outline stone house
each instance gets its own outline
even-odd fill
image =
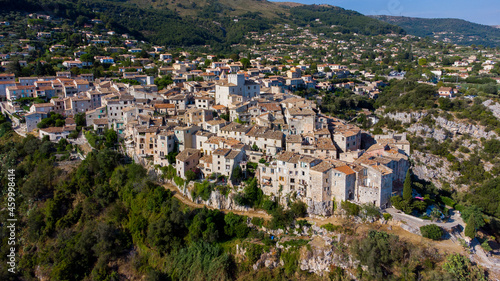
[[[180,178],[186,179],[185,175],[186,171],[192,171],[196,169],[199,163],[199,161],[201,157],[201,153],[199,150],[191,148],[187,148],[183,150],[176,156],[176,164],[177,176],[182,177]]]
[[[227,177],[227,178],[231,178],[232,173],[234,168],[240,164],[244,160],[245,156],[245,149],[239,150],[235,150],[224,148],[219,148],[212,152],[212,172],[219,175],[223,175]]]

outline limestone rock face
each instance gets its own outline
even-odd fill
[[[264,267],[271,269],[275,268],[283,264],[280,260],[278,254],[275,252],[271,252],[269,253],[263,253],[257,262],[252,266],[254,270],[257,270]]]
[[[345,257],[341,256],[334,251],[332,244],[331,237],[329,240],[325,240],[326,246],[322,247],[315,246],[311,246],[309,250],[305,250],[301,252],[300,260],[299,265],[301,270],[308,271],[308,272],[317,274],[321,276],[328,275],[332,267],[339,267],[344,269],[352,267],[353,263],[349,257]],[[319,237],[322,238],[327,238],[325,237]]]
[[[460,173],[456,171],[451,171],[450,167],[452,164],[444,158],[439,157],[431,154],[426,154],[418,151],[414,151],[411,157],[415,160],[415,164],[413,168],[413,172],[417,177],[433,182],[439,189],[442,185],[440,179],[444,179],[451,184],[460,176]]]
[[[397,112],[393,113],[388,113],[384,116],[391,118],[391,119],[400,121],[403,123],[411,123],[411,122],[416,120],[417,121],[428,115],[428,113],[424,112]]]
[[[316,215],[329,216],[332,214],[333,208],[333,202],[327,201],[329,202],[315,202],[311,200],[307,202],[308,208],[307,210],[308,214]]]
[[[205,201],[198,197],[193,200],[192,196],[190,192],[193,188],[194,183],[190,183],[187,187],[178,187],[179,191],[190,200],[197,204],[202,204],[212,208],[228,210],[243,211],[247,211],[253,209],[248,207],[237,205],[233,198],[233,193],[229,193],[226,197],[217,190],[212,191],[209,198]]]
[[[500,104],[491,100],[488,100],[482,103],[485,107],[486,107],[491,110],[493,114],[496,118],[500,119]]]
[[[405,123],[413,123],[407,130],[412,133],[427,138],[434,138],[440,141],[443,141],[454,136],[468,134],[477,138],[484,138],[488,139],[498,137],[494,131],[486,131],[484,126],[467,123],[465,121],[455,120],[448,120],[440,116],[436,117],[431,115],[432,120],[436,123],[431,127],[425,124],[418,122],[423,118],[429,115],[427,112],[397,112],[395,113],[388,113],[384,116]],[[500,105],[497,103],[491,106],[491,102],[487,105],[490,105],[495,116],[500,116]]]

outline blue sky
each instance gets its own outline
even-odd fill
[[[500,25],[500,0],[403,0],[287,0],[290,2],[298,2],[306,4],[328,4],[341,7],[347,9],[354,10],[366,15],[386,15],[415,17],[432,18],[458,18],[467,20],[472,22],[490,25]],[[285,0],[273,0],[276,1],[287,1]]]

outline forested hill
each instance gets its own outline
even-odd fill
[[[324,33],[327,37],[339,32],[346,34],[353,33],[372,35],[405,32],[400,28],[390,24],[367,17],[359,13],[328,5],[307,5],[291,7],[277,3],[259,0],[236,1],[218,0],[169,1],[137,0],[117,0],[113,1],[95,0],[0,0],[2,12],[16,11],[25,12],[40,12],[76,21],[78,17],[99,18],[103,21],[105,26],[121,33],[129,33],[140,39],[144,39],[152,43],[171,46],[210,45],[216,50],[221,50],[233,44],[246,43],[245,36],[249,31],[264,33],[277,25],[290,24],[291,27],[306,26],[314,33]]]
[[[369,16],[371,17],[392,24],[396,25],[404,29],[409,34],[422,37],[432,37],[458,44],[469,45],[473,44],[478,45],[482,45],[490,47],[496,47],[500,46],[500,29],[485,25],[474,23],[459,19],[432,19],[392,16]]]

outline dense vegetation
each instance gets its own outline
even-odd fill
[[[308,5],[306,6],[300,6],[292,8],[290,10],[291,15],[289,19],[300,26],[314,28],[316,27],[318,31],[326,34],[330,34],[334,32],[351,33],[357,33],[367,35],[373,35],[393,33],[402,34],[405,32],[396,26],[383,23],[365,16],[357,12],[333,6],[317,5]],[[317,19],[321,20],[318,22],[314,21]],[[333,25],[337,28],[332,28]]]
[[[19,273],[14,275],[2,270],[0,280],[14,280],[20,277],[29,280],[35,279],[35,265],[40,265],[38,273],[53,280],[80,280],[87,278],[94,280],[116,280],[119,268],[118,260],[124,259],[134,265],[134,270],[155,280],[169,276],[176,279],[197,280],[201,277],[218,276],[222,279],[232,279],[235,273],[234,260],[219,244],[237,237],[242,239],[251,233],[243,217],[204,209],[188,209],[173,198],[171,192],[156,184],[147,177],[145,169],[136,164],[123,165],[124,157],[105,147],[90,153],[84,161],[72,172],[68,174],[59,169],[54,155],[57,146],[47,140],[40,140],[30,136],[20,141],[11,133],[6,133],[0,146],[2,195],[6,192],[8,169],[15,169],[17,190],[16,213],[22,232],[17,232],[23,242],[23,253],[19,262]],[[2,227],[0,235],[2,242],[1,254],[5,258],[9,250],[7,242],[8,230]],[[4,222],[8,213],[4,208],[0,215]],[[254,237],[262,237],[256,232],[252,232]],[[2,204],[5,204],[6,196],[2,196]]]
[[[309,24],[319,17],[325,22],[321,24],[315,24],[310,28],[329,35],[338,30],[330,28],[331,25],[339,25],[343,33],[359,33],[369,35],[396,33],[403,33],[402,29],[370,18],[355,12],[336,7],[306,6],[291,8],[265,3],[272,8],[272,18],[268,15],[264,16],[258,7],[260,1],[253,1],[251,6],[256,10],[239,13],[237,23],[230,15],[235,8],[216,1],[196,4],[196,0],[188,7],[179,3],[179,8],[191,10],[191,16],[181,16],[174,7],[165,5],[159,8],[147,5],[138,5],[130,1],[106,1],[98,0],[86,1],[46,0],[42,1],[26,0],[17,1],[9,0],[0,0],[0,5],[7,11],[44,12],[49,14],[71,19],[76,22],[81,22],[93,18],[99,18],[103,21],[103,25],[117,32],[130,34],[139,39],[147,39],[150,43],[172,46],[209,45],[219,51],[229,50],[229,45],[246,43],[245,35],[249,32],[262,32],[270,30],[275,24],[282,23],[296,24],[304,26]]]
[[[500,30],[490,26],[478,24],[458,19],[433,19],[415,18],[395,16],[372,16],[372,17],[398,26],[402,28],[412,35],[423,37],[433,37],[436,33],[447,32],[446,36],[452,39],[453,43],[468,45],[472,44],[481,45],[492,47],[500,46]]]

